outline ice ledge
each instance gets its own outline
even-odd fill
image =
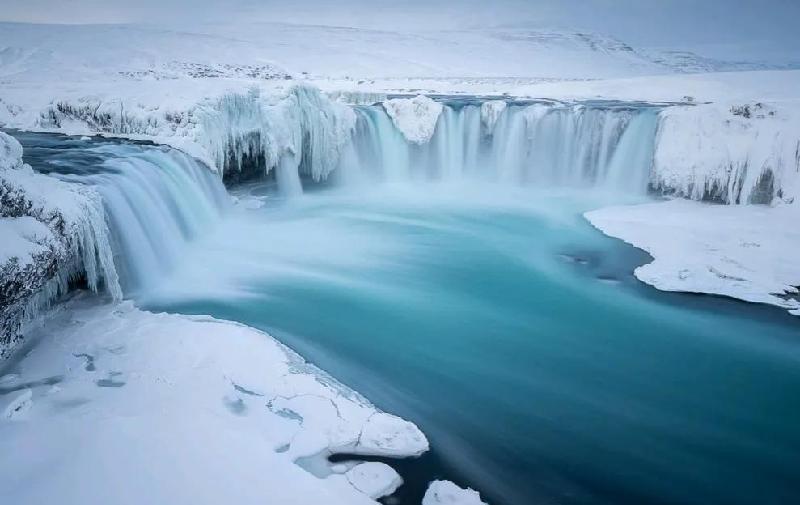
[[[661,290],[712,294],[727,296],[750,302],[774,305],[788,310],[795,315],[800,315],[800,298],[797,293],[800,282],[800,262],[797,258],[797,247],[800,242],[800,231],[796,224],[800,216],[800,205],[759,206],[753,205],[739,206],[717,205],[677,199],[669,201],[630,206],[610,207],[585,213],[585,217],[606,235],[620,239],[646,251],[654,258],[653,262],[637,268],[634,273],[638,279]]]
[[[14,374],[0,378],[0,445],[3,454],[15,454],[0,464],[0,488],[9,491],[8,500],[15,503],[100,502],[153,503],[276,503],[375,504],[373,498],[391,493],[402,481],[386,466],[356,466],[346,477],[331,473],[323,479],[293,463],[303,456],[347,450],[355,453],[401,457],[417,455],[429,449],[427,440],[414,424],[378,410],[368,401],[309,364],[268,335],[243,325],[203,317],[157,314],[137,310],[130,302],[99,305],[95,298],[79,295],[31,332],[30,339],[40,342],[14,365]],[[36,486],[17,485],[33,474],[38,475]]]

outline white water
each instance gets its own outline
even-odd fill
[[[89,185],[100,195],[105,211],[105,217],[114,257],[113,261],[124,295],[129,296],[161,282],[177,265],[191,240],[209,231],[231,203],[218,176],[189,156],[171,149],[112,143],[87,143],[85,148],[73,149],[83,141],[67,140],[47,144],[33,136],[33,141],[25,140],[31,163],[38,169],[67,181]],[[91,262],[84,261],[89,284],[96,284],[96,274]]]
[[[396,128],[384,110],[379,106],[357,107],[358,118],[353,141],[345,150],[336,174],[344,184],[356,183],[429,181],[460,182],[468,179],[472,181],[496,181],[516,186],[557,187],[591,187],[643,195],[647,189],[658,119],[657,110],[650,108],[596,107],[535,104],[527,106],[511,105],[501,112],[495,124],[483,122],[480,105],[467,104],[462,106],[446,106],[439,118],[435,132],[429,143],[420,145],[408,142]]]

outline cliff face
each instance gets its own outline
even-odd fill
[[[800,109],[794,104],[782,104],[778,106],[757,102],[738,104],[708,104],[684,107],[669,107],[662,111],[651,177],[651,188],[654,192],[697,200],[729,204],[752,204],[793,203],[800,192]]]
[[[106,289],[113,298],[121,298],[121,292],[114,268],[101,199],[89,188],[64,182],[35,172],[22,161],[22,148],[15,138],[0,132],[0,235],[3,239],[4,246],[0,252],[0,358],[7,357],[21,341],[24,324],[39,311],[65,292],[71,283],[78,282],[84,283],[92,290]]]

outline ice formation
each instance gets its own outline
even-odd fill
[[[438,120],[443,108],[442,104],[424,95],[419,95],[413,98],[396,98],[384,101],[383,106],[393,123],[409,142],[413,144],[424,144],[430,141],[434,134]]]
[[[122,293],[110,243],[103,205],[99,194],[84,186],[67,183],[36,173],[21,161],[22,148],[16,140],[4,133],[0,133],[0,152],[4,155],[0,171],[0,221],[3,231],[8,233],[7,243],[15,245],[0,256],[0,288],[2,292],[2,320],[0,324],[0,356],[7,353],[21,340],[21,326],[67,290],[70,282],[83,278],[91,290],[105,289],[114,299],[121,299]]]
[[[482,501],[478,492],[468,488],[464,489],[449,481],[436,480],[430,483],[422,501],[422,505],[488,505]]]
[[[347,479],[351,485],[368,496],[376,499],[393,494],[403,482],[402,478],[388,465],[378,462],[364,462],[356,465],[345,474]]]
[[[663,111],[656,147],[651,185],[658,191],[697,200],[715,201],[728,204],[769,203],[776,199],[792,202],[800,190],[800,120],[794,107],[776,107],[762,103],[730,104],[732,105],[711,104],[694,106],[670,107]]]
[[[203,106],[197,112],[201,126],[198,133],[199,141],[209,152],[217,167],[229,173],[256,171],[255,175],[262,175],[285,164],[282,170],[285,175],[294,179],[294,187],[299,186],[299,177],[303,175],[318,181],[326,177],[337,165],[343,147],[349,141],[356,118],[350,107],[330,100],[314,88],[298,86],[293,88],[285,98],[275,101],[269,97],[263,97],[255,88],[245,95],[228,93],[210,106]]]

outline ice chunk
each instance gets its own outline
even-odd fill
[[[403,483],[402,479],[396,471],[384,463],[376,462],[366,462],[357,465],[351,469],[345,474],[348,480],[355,488],[368,496],[375,499],[390,495]]]
[[[444,481],[438,480],[430,483],[422,501],[422,505],[488,505],[480,499],[480,493],[469,488],[463,489],[449,481]]]

